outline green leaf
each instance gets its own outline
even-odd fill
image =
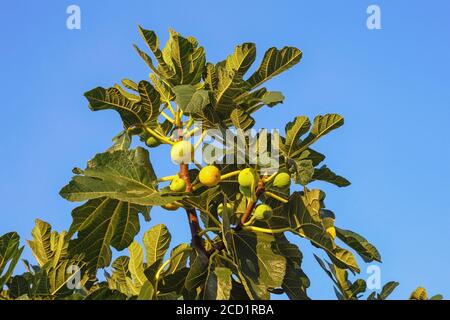
[[[113,138],[113,144],[108,150],[109,152],[113,152],[117,150],[127,150],[131,147],[132,138],[126,129],[119,134]]]
[[[84,299],[87,300],[125,300],[127,299],[126,295],[116,290],[112,290],[106,287],[103,287],[91,293]]]
[[[104,197],[90,200],[83,205],[74,209],[72,213],[73,221],[69,231],[69,237],[77,232],[77,238],[69,242],[69,251],[73,254],[84,254],[89,270],[96,270],[108,266],[111,261],[111,252],[110,245],[118,250],[122,250],[127,247],[133,240],[140,228],[138,215],[139,213],[148,214],[148,208],[130,203]]]
[[[229,300],[231,292],[232,286],[232,272],[229,268],[217,266],[213,263],[211,263],[209,269],[204,292],[204,300]]]
[[[11,278],[7,285],[9,290],[9,294],[12,298],[16,299],[22,296],[26,295],[30,295],[30,286],[27,280],[24,276],[20,275]]]
[[[138,85],[138,91],[141,99],[138,105],[140,110],[144,110],[145,114],[144,122],[140,123],[153,128],[157,127],[157,119],[159,115],[159,109],[161,104],[159,92],[147,81],[140,81]]]
[[[299,145],[300,141],[300,137],[308,132],[310,128],[311,124],[307,116],[299,116],[294,119],[294,121],[287,123],[285,128],[286,134],[286,138],[283,150],[286,157],[290,157],[297,149]]]
[[[142,37],[145,41],[148,47],[152,51],[158,63],[157,69],[153,64],[150,57],[149,57],[141,51],[135,46],[138,52],[144,60],[149,66],[158,76],[162,77],[168,81],[172,82],[176,80],[175,75],[175,71],[168,64],[164,59],[163,54],[159,47],[159,41],[154,31],[144,29],[140,26],[137,27]]]
[[[302,254],[297,246],[289,242],[284,235],[278,235],[276,239],[275,245],[277,249],[286,259],[286,272],[283,280],[282,287],[291,301],[292,300],[304,300],[309,299],[306,292],[307,288],[310,286],[310,282],[308,278],[301,268],[301,264],[303,258]]]
[[[153,300],[155,294],[153,285],[152,284],[150,281],[146,281],[141,288],[139,294],[137,298],[137,300]]]
[[[206,61],[205,54],[203,47],[198,47],[198,43],[192,38],[185,38],[173,30],[169,30],[170,36],[166,45],[162,52],[162,56],[164,60],[171,68],[175,73],[174,78],[177,80],[170,79],[166,79],[172,86],[186,84],[196,84],[200,82],[205,66]],[[157,62],[161,63],[160,58]]]
[[[315,169],[314,174],[312,178],[315,180],[319,180],[328,182],[333,184],[339,187],[345,187],[350,185],[351,183],[346,179],[336,174],[332,171],[326,166],[325,165],[320,168]]]
[[[312,149],[309,148],[305,150],[294,160],[300,161],[303,160],[311,160],[313,164],[314,168],[316,166],[325,159],[325,155],[322,154]]]
[[[240,129],[244,131],[249,129],[253,127],[255,123],[255,120],[243,109],[239,107],[233,109],[230,115],[230,117],[231,121],[236,129]]]
[[[290,157],[295,157],[299,154],[305,150],[312,144],[325,135],[334,130],[338,128],[344,124],[344,118],[337,114],[328,114],[324,115],[320,115],[315,117],[313,125],[311,130],[309,134],[301,143],[299,147]]]
[[[288,163],[291,168],[288,170],[293,171],[294,175],[294,181],[304,186],[308,184],[308,183],[312,181],[315,171],[315,169],[311,160],[293,160],[291,159]]]
[[[254,43],[244,43],[235,47],[233,54],[229,55],[226,60],[225,66],[228,70],[232,70],[241,77],[247,72],[255,60],[256,56],[256,47]]]
[[[279,251],[275,249],[276,241],[274,237],[268,234],[243,231],[237,232],[233,230],[228,230],[225,235],[226,240],[231,252],[234,261],[243,277],[247,283],[252,295],[256,298],[266,298],[269,292],[269,289],[281,287],[286,274],[286,259]]]
[[[141,246],[134,240],[128,248],[128,250],[130,255],[130,259],[128,267],[132,277],[134,283],[138,288],[142,287],[147,280],[147,278],[144,272],[144,252]]]
[[[133,81],[129,79],[123,79],[122,81],[122,85],[127,88],[136,92],[138,92],[138,84]]]
[[[140,95],[140,101],[135,101],[131,100],[125,96],[116,88],[112,88],[106,89],[99,87],[85,93],[85,97],[88,99],[90,109],[94,111],[111,109],[117,111],[120,115],[124,124],[125,128],[137,125],[142,125],[155,126],[155,120],[159,114],[160,97],[158,92],[147,81],[141,81],[138,86],[138,90]]]
[[[387,283],[383,286],[383,287],[378,297],[379,300],[385,300],[396,288],[399,284],[399,282],[392,281]]]
[[[413,291],[410,296],[409,300],[428,300],[428,295],[426,289],[422,287],[419,287]]]
[[[358,296],[366,291],[367,285],[365,281],[361,279],[357,279],[354,283],[353,282],[349,288],[350,293],[351,291],[351,298],[356,299],[358,298]]]
[[[154,74],[152,74],[154,73],[150,74],[150,79],[152,82],[155,88],[159,93],[162,101],[168,103],[174,99],[175,95],[170,87],[162,81]]]
[[[170,274],[166,274],[160,281],[160,284],[158,288],[160,292],[158,295],[163,294],[174,292],[178,294],[182,293],[186,279],[187,276],[189,272],[189,268],[184,267],[180,269],[174,273]]]
[[[221,193],[220,186],[209,188],[205,191],[198,195],[192,196],[186,198],[181,202],[189,206],[192,206],[196,208],[200,211],[200,215],[205,227],[217,227],[217,224],[212,220],[211,216],[217,218],[217,216],[211,209],[211,205],[214,201],[218,199],[218,197]]]
[[[366,263],[370,262],[375,261],[381,262],[381,257],[377,249],[362,236],[352,231],[342,229],[335,227],[338,238],[349,246],[357,252],[363,259]]]
[[[71,182],[60,191],[60,195],[64,198],[70,201],[81,201],[106,197],[145,206],[163,205],[183,198],[183,196],[167,196],[160,194],[156,188],[157,179],[152,166],[149,160],[149,155],[147,150],[140,147],[132,150],[120,150],[98,154],[93,159],[89,161],[88,165],[81,175],[74,176]]]
[[[324,195],[320,190],[314,189],[305,194],[298,192],[294,192],[289,199],[288,203],[275,208],[272,218],[267,223],[271,229],[284,228],[291,228],[292,232],[311,241],[316,246],[325,250],[335,264],[342,268],[349,268],[355,272],[359,272],[360,270],[354,257],[350,251],[341,248],[336,245],[331,237],[327,235],[323,227],[322,221],[320,217],[320,210],[323,206],[322,202]]]
[[[164,273],[167,274],[172,274],[181,269],[186,267],[186,264],[188,260],[190,253],[190,245],[185,243],[183,243],[179,245],[172,249],[170,256],[170,262],[168,268]]]
[[[166,226],[162,224],[158,224],[146,232],[145,232],[143,236],[143,240],[144,246],[146,250],[146,261],[149,266],[156,262],[162,260],[170,244],[171,236]]]
[[[0,289],[9,280],[18,261],[23,251],[24,247],[19,247],[20,242],[20,238],[17,233],[13,232],[4,234],[0,238]]]
[[[245,82],[239,74],[232,70],[229,70],[222,67],[217,68],[218,85],[217,90],[214,91],[215,100],[215,104],[214,109],[221,114],[228,115],[236,106],[236,102],[234,101],[239,95],[243,93],[248,89]]]
[[[245,43],[236,47],[234,53],[228,56],[224,65],[216,65],[217,85],[217,90],[215,90],[215,108],[219,113],[228,114],[236,107],[235,97],[236,98],[250,88],[243,79],[245,73],[254,61],[256,56],[256,46],[252,43]]]
[[[51,249],[51,236],[52,236],[50,224],[47,223],[36,218],[35,222],[35,226],[32,231],[33,240],[26,240],[31,249],[33,255],[38,263],[41,267],[48,262],[52,260],[55,252]]]
[[[190,291],[194,290],[202,284],[205,280],[207,275],[208,269],[208,261],[197,255],[191,264],[189,271],[185,279],[185,288]]]
[[[246,82],[253,88],[258,87],[258,86],[293,66],[299,62],[302,56],[302,52],[298,49],[293,47],[285,47],[280,50],[273,47],[267,50],[259,67],[250,77]]]
[[[129,264],[130,258],[126,256],[121,256],[114,260],[111,266],[112,268],[112,275],[106,277],[107,279],[108,285],[110,289],[117,290],[129,296],[135,295],[138,293],[138,289],[132,284],[131,279],[131,274],[129,271]]]
[[[208,91],[202,89],[196,90],[195,86],[189,85],[180,85],[172,88],[176,96],[175,101],[177,104],[183,111],[187,115],[199,113],[210,103],[209,95]]]

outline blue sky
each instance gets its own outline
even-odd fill
[[[58,191],[70,179],[73,166],[84,167],[87,160],[110,145],[111,138],[122,129],[119,117],[113,112],[90,113],[82,93],[99,85],[110,86],[126,77],[137,80],[147,79],[149,71],[133,50],[131,43],[143,44],[136,30],[137,23],[156,31],[164,44],[169,26],[186,35],[194,35],[206,49],[208,61],[219,61],[231,52],[236,44],[251,41],[257,44],[259,58],[268,47],[289,45],[298,47],[305,53],[301,63],[267,85],[271,90],[282,90],[286,98],[284,105],[260,111],[257,116],[258,127],[281,128],[295,116],[340,113],[345,117],[345,126],[319,142],[316,147],[327,155],[326,164],[353,182],[345,189],[323,184],[315,184],[327,192],[327,206],[336,212],[338,226],[360,232],[379,248],[384,262],[381,266],[382,281],[397,280],[401,284],[392,297],[405,299],[416,286],[423,285],[433,294],[439,292],[450,298],[449,208],[447,204],[450,188],[450,159],[448,123],[450,114],[450,40],[450,4],[447,0],[421,1],[235,1],[220,2],[204,1],[23,1],[5,2],[0,13],[1,59],[2,123],[0,169],[0,193],[4,198],[0,218],[0,234],[14,230],[28,240],[36,217],[46,220],[59,230],[68,228],[71,221],[70,212],[74,205],[59,197]],[[316,298],[334,298],[330,282],[314,261],[309,243],[298,241],[304,254],[304,269],[312,280],[310,295]],[[182,213],[167,213],[157,208],[152,211],[153,221],[142,226],[145,231],[154,223],[166,223],[172,232],[174,243],[188,241],[185,217]],[[372,3],[381,7],[382,30],[366,29],[366,9]],[[66,8],[72,4],[80,5],[82,15],[82,30],[68,30]],[[154,160],[159,175],[174,172],[175,167],[168,162]],[[155,160],[167,156],[167,149],[151,152]],[[361,277],[367,278],[366,268],[363,264]],[[28,248],[24,257],[31,256]]]

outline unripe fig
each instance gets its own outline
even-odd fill
[[[169,188],[170,188],[171,191],[178,192],[184,192],[186,189],[186,183],[183,179],[178,176],[176,176],[172,181]]]
[[[255,174],[251,168],[246,168],[241,171],[238,176],[238,182],[240,186],[245,187],[250,187],[254,186],[257,182],[257,178]]]
[[[156,147],[160,145],[161,143],[161,142],[152,136],[150,137],[145,141],[147,142],[145,142],[148,147]]]
[[[291,178],[289,174],[284,172],[277,174],[274,179],[273,186],[279,188],[285,188],[290,186],[291,182]]]
[[[255,210],[253,215],[256,220],[265,220],[270,219],[273,213],[272,209],[269,205],[263,204],[258,205]]]
[[[174,203],[167,203],[169,204],[162,205],[162,209],[163,208],[169,211],[174,211],[181,207],[178,204]]]
[[[209,187],[211,187],[215,186],[220,182],[221,178],[220,170],[215,166],[213,165],[208,165],[200,170],[199,177],[200,182],[205,185]]]
[[[231,203],[226,203],[225,209],[228,214],[233,212],[233,207]],[[223,203],[220,203],[217,208],[217,213],[220,215],[222,215],[224,208]]]
[[[336,229],[333,227],[329,227],[326,229],[326,233],[329,234],[334,240],[336,237]]]
[[[188,141],[183,140],[178,142],[177,142],[172,146],[171,153],[171,157],[172,161],[178,164],[187,164],[192,162],[193,161],[194,153],[194,148],[192,144]]]

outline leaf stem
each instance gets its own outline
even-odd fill
[[[158,181],[159,182],[171,181],[177,177],[177,175],[170,175],[172,176],[167,176],[159,178]]]
[[[263,178],[263,181],[266,183],[272,180],[278,173],[279,172],[276,172],[274,173],[268,177]]]
[[[222,175],[221,176],[221,180],[223,180],[234,176],[239,175],[239,174],[241,171],[242,170],[238,170]]]
[[[246,223],[250,216],[254,208],[255,207],[259,197],[263,194],[265,190],[265,186],[263,180],[260,180],[256,189],[255,194],[255,200],[251,199],[248,203],[247,207],[245,211],[242,215],[241,219],[239,223],[235,228],[236,231],[240,230],[245,223]]]
[[[283,203],[287,203],[289,202],[288,200],[273,193],[268,191],[265,191],[265,195],[270,197]]]
[[[204,139],[207,133],[207,130],[204,130],[201,135],[199,139],[195,144],[194,146],[194,150],[197,150],[199,146],[200,146]]]
[[[196,127],[194,128],[188,132],[186,133],[185,138],[188,138],[195,134],[196,132],[200,130],[200,128],[198,127]]]
[[[161,135],[157,132],[151,128],[145,127],[145,130],[150,134],[156,139],[163,143],[169,144],[172,145],[175,143],[169,139],[168,138]]]
[[[167,100],[166,105],[166,106],[172,114],[174,116],[175,116],[175,112],[169,100],[168,102]]]
[[[242,229],[246,231],[260,232],[262,233],[273,234],[282,233],[290,231],[292,231],[292,229],[287,227],[286,228],[274,229],[269,229],[252,226],[243,226]]]
[[[169,116],[163,111],[162,110],[160,114],[166,119],[173,124],[174,124],[174,119],[173,119]]]

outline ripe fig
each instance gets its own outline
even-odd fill
[[[172,146],[171,151],[171,158],[174,163],[181,164],[185,164],[192,163],[194,156],[194,148],[192,144],[188,141],[183,140],[178,142],[177,142]]]
[[[203,168],[202,168],[199,174],[199,179],[201,183],[209,187],[212,187],[217,185],[221,180],[221,176],[219,168],[213,165],[209,165]]]

